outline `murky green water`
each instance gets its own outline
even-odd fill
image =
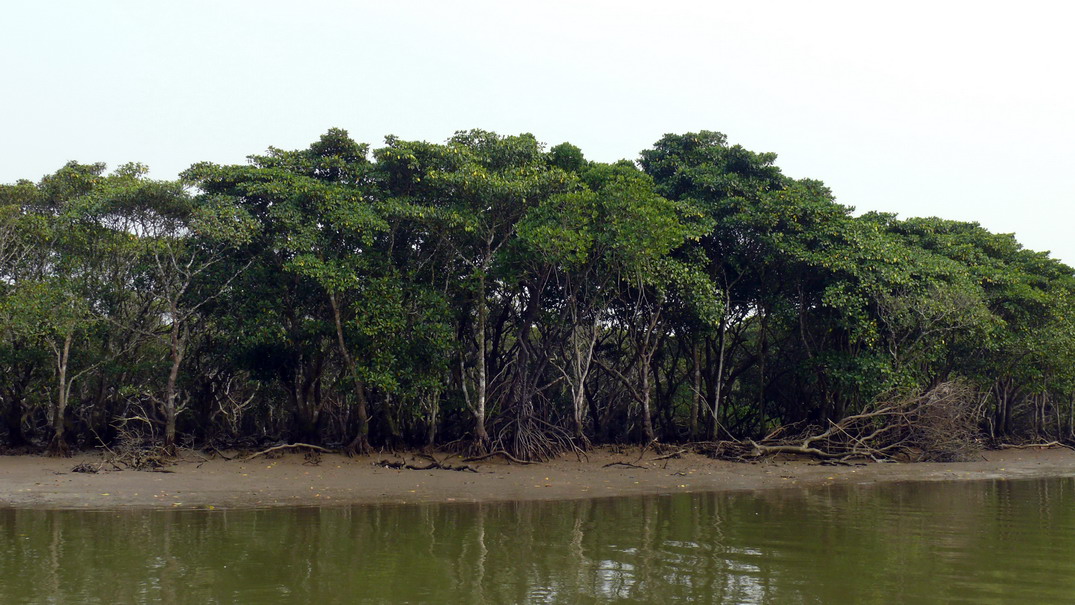
[[[779,603],[1075,603],[1075,478],[1042,480],[914,484],[741,494],[702,494],[562,502],[375,506],[234,511],[105,512],[0,510],[0,603],[531,603],[664,602]]]

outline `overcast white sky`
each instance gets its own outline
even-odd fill
[[[148,164],[155,178],[172,178],[196,160],[235,164],[270,147],[304,148],[331,126],[346,128],[355,139],[379,146],[386,134],[440,142],[459,129],[482,128],[508,134],[531,132],[548,144],[571,141],[593,160],[633,159],[665,133],[717,129],[751,150],[776,152],[786,175],[825,180],[841,203],[867,209],[977,221],[993,231],[1014,232],[1023,244],[1075,264],[1075,240],[1069,235],[1075,214],[1075,34],[1075,2],[841,2],[511,1],[175,0],[36,1],[6,3],[0,11],[0,182],[39,178],[69,161]]]

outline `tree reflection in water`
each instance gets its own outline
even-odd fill
[[[697,494],[557,502],[374,506],[218,511],[106,512],[0,510],[0,602],[161,603],[355,602],[544,603],[631,602],[928,602],[1005,600],[1032,596],[1036,602],[1062,602],[1075,592],[1075,488],[1072,479],[915,484],[742,494]]]

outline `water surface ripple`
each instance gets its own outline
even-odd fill
[[[1066,603],[1075,600],[1075,478],[850,486],[734,494],[692,494],[558,502],[370,506],[248,510],[111,512],[0,510],[0,602],[5,603],[485,603]]]

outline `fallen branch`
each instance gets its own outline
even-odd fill
[[[222,453],[219,449],[214,446],[210,447],[211,452],[218,456],[224,460],[229,461],[235,458],[233,457],[229,457]]]
[[[623,466],[633,468],[642,469],[646,469],[647,467],[637,465],[632,463],[626,462],[614,462],[603,465],[603,468],[606,468],[614,466]]]
[[[681,458],[683,454],[687,452],[687,449],[680,449],[680,450],[654,458],[653,460],[656,461],[665,460],[675,458]]]
[[[998,449],[1017,449],[1040,448],[1049,448],[1060,447],[1075,450],[1072,446],[1056,441],[1045,443],[1017,444],[1004,443],[997,445]]]
[[[803,446],[787,445],[762,445],[752,441],[751,442],[758,456],[781,453],[790,453],[814,456],[821,458],[842,458],[848,455],[847,453],[840,453],[826,452],[816,448]]]
[[[337,453],[336,451],[319,446],[302,443],[296,443],[294,444],[287,444],[274,446],[258,452],[242,459],[242,461],[248,461],[259,456],[265,455],[273,452],[285,449],[306,448],[327,453]]]
[[[739,441],[734,441],[722,440],[724,441],[699,442],[692,445],[695,452],[713,459],[729,460],[743,462],[755,457],[752,449],[749,444]]]
[[[647,450],[653,447],[655,451],[659,446],[658,440],[655,438],[649,442],[644,445],[641,449],[638,457],[635,462],[641,461],[645,454]]]
[[[465,462],[475,462],[484,460],[496,456],[502,456],[508,460],[520,464],[527,465],[532,464],[532,462],[519,459],[513,456],[505,450],[499,450],[483,455],[470,457],[462,459]]]

